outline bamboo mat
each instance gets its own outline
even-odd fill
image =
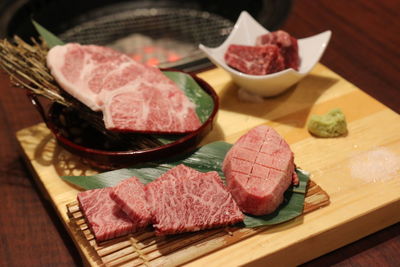
[[[69,224],[86,242],[85,246],[91,247],[93,260],[101,265],[112,267],[131,266],[174,266],[183,264],[218,249],[225,247],[261,232],[273,226],[269,226],[254,228],[241,228],[229,227],[163,237],[155,236],[154,231],[149,228],[140,232],[100,243],[96,242],[93,235],[84,218],[77,201],[67,204],[68,216],[70,220]],[[304,204],[303,214],[311,212],[329,204],[329,196],[323,189],[314,182],[310,180]]]

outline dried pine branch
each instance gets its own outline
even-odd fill
[[[10,76],[11,81],[14,86],[27,89],[38,95],[44,96],[53,102],[59,103],[65,106],[71,106],[71,103],[66,100],[61,94],[61,90],[50,73],[46,65],[46,56],[48,49],[44,44],[40,44],[34,40],[32,46],[28,44],[16,36],[13,43],[12,43],[5,39],[0,41],[0,65]]]

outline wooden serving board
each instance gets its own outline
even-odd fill
[[[223,140],[232,143],[251,128],[261,124],[266,124],[275,128],[289,143],[295,154],[295,161],[297,165],[311,173],[311,179],[329,194],[331,204],[325,207],[306,214],[292,221],[272,227],[186,263],[190,266],[234,266],[248,264],[252,266],[271,264],[276,265],[297,265],[400,221],[400,116],[372,98],[319,63],[310,74],[297,85],[278,97],[268,99],[255,103],[245,102],[237,97],[237,88],[226,73],[219,69],[214,69],[198,75],[214,87],[220,98],[220,110],[213,131],[203,140],[202,144]],[[101,264],[93,258],[93,250],[79,238],[77,233],[67,214],[67,204],[73,202],[79,189],[63,181],[59,176],[66,175],[89,175],[95,173],[78,159],[59,147],[43,123],[17,132],[17,136],[25,156],[35,175],[38,183],[53,204],[56,210],[86,261],[92,265]],[[310,115],[324,113],[335,107],[340,107],[347,117],[349,133],[345,137],[326,139],[315,138],[306,131],[306,122]]]

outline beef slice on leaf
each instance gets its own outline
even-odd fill
[[[194,131],[200,127],[201,123],[195,111],[196,107],[178,86],[163,74],[159,69],[139,63],[128,56],[106,47],[91,45],[82,45],[75,43],[70,43],[65,45],[52,47],[47,56],[47,63],[52,75],[61,87],[68,93],[94,111],[102,111],[106,128],[112,130],[119,131],[159,133],[182,133]]]
[[[156,180],[146,185],[146,192],[149,205],[150,205],[153,218],[153,225],[157,235],[164,235],[195,231],[234,224],[243,220],[244,216],[223,183],[217,172],[201,173],[182,164],[168,171]]]

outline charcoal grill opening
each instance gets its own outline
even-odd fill
[[[70,29],[59,35],[62,40],[69,42],[77,42],[83,44],[96,44],[108,46],[127,54],[133,58],[146,64],[159,66],[164,68],[181,66],[187,63],[201,60],[205,57],[198,49],[198,44],[202,43],[208,46],[218,46],[227,38],[234,24],[230,21],[217,15],[202,11],[190,9],[162,8],[145,8],[118,12],[97,18],[87,22],[82,23]]]

